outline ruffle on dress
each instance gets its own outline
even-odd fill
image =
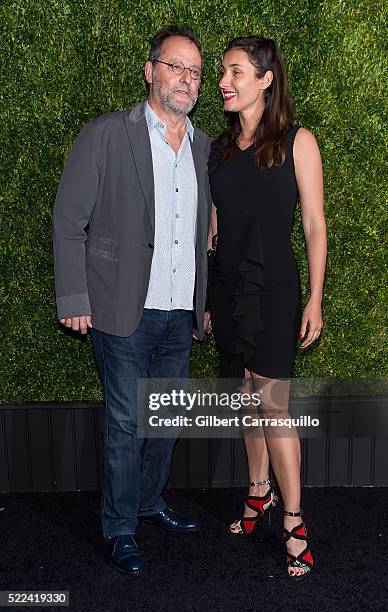
[[[247,238],[246,245],[241,262],[238,268],[239,279],[236,288],[232,294],[236,304],[233,314],[233,319],[236,324],[236,335],[235,354],[243,354],[244,365],[256,354],[256,334],[264,329],[262,312],[261,293],[264,287],[264,254],[260,228],[257,221],[250,228]]]
[[[235,365],[232,368],[235,373],[241,371],[244,376],[244,366],[256,353],[256,334],[264,329],[262,313],[261,292],[264,287],[264,252],[261,234],[261,229],[257,219],[248,229],[245,240],[245,247],[240,264],[237,270],[238,276],[238,281],[231,298],[235,301],[235,307],[232,314],[232,318],[236,325],[234,347],[230,346],[228,351],[227,342],[223,349]],[[209,177],[215,171],[226,147],[228,142],[227,134],[223,133],[219,138],[212,142],[211,152],[208,164]]]

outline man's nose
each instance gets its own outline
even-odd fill
[[[193,81],[192,76],[190,68],[186,67],[185,67],[183,72],[181,76],[184,81],[190,84]]]

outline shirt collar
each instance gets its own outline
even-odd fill
[[[165,130],[166,126],[159,118],[150,106],[147,100],[145,103],[145,115],[149,131],[155,128],[157,128]],[[194,128],[189,118],[190,117],[186,117],[186,131],[192,143],[194,134]]]

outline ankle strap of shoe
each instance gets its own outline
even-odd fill
[[[270,479],[266,479],[268,480],[259,481],[255,481],[249,482],[249,486],[260,486],[268,484],[272,484],[271,483]]]
[[[303,511],[301,507],[299,512],[290,512],[283,509],[283,514],[289,516],[294,517],[298,517],[303,515]]]

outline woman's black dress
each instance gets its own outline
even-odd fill
[[[290,378],[301,325],[302,311],[300,277],[290,238],[298,194],[293,157],[293,145],[298,126],[292,126],[285,136],[286,156],[282,165],[269,168],[257,168],[253,155],[254,144],[244,150],[237,148],[234,159],[218,164],[224,150],[225,142],[215,141],[209,160],[209,175],[212,198],[217,210],[218,241],[209,285],[208,298],[214,335],[220,358],[220,378],[240,378],[244,376],[244,366],[255,373],[271,378]]]

